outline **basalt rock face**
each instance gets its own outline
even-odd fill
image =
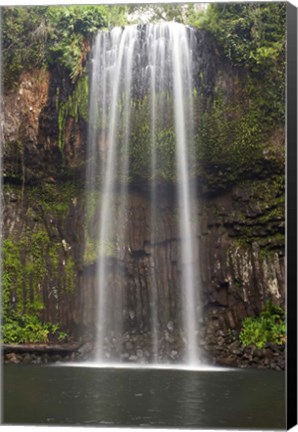
[[[273,189],[272,201],[262,201],[261,196],[255,192],[261,184],[266,189],[266,182],[259,181],[249,182],[241,187],[235,186],[229,193],[208,200],[207,212],[204,218],[201,237],[203,289],[206,331],[203,343],[210,356],[221,364],[230,365],[246,365],[259,362],[250,354],[246,358],[247,362],[242,363],[243,357],[243,347],[235,354],[229,348],[230,344],[234,341],[233,336],[238,334],[243,319],[247,316],[255,316],[263,309],[266,302],[270,301],[283,307],[285,296],[285,275],[284,242],[283,236],[284,228],[283,203],[277,189]],[[279,351],[280,364],[284,362],[284,353]],[[270,362],[266,361],[264,366],[270,367]]]
[[[82,314],[84,300],[80,294],[80,276],[82,272],[82,258],[84,239],[83,221],[84,217],[83,204],[83,185],[86,138],[86,123],[81,116],[76,120],[68,114],[65,106],[76,89],[58,68],[47,71],[43,69],[21,73],[18,86],[3,95],[3,177],[4,181],[3,244],[3,267],[11,286],[8,299],[15,313],[36,313],[43,321],[57,323],[68,333],[77,337],[84,326]],[[87,294],[86,298],[93,297]]]
[[[46,321],[58,322],[76,338],[91,340],[95,330],[96,315],[95,263],[83,248],[86,236],[84,229],[82,191],[74,189],[66,191],[54,185],[24,192],[18,187],[7,187],[5,192],[4,233],[5,241],[14,240],[14,253],[20,257],[20,267],[24,273],[21,281],[17,280],[11,299],[16,308],[25,307],[26,298],[36,299],[41,298],[44,308],[39,315]],[[228,195],[202,199],[197,218],[201,221],[196,237],[200,247],[200,270],[202,279],[198,283],[203,304],[202,319],[204,325],[199,340],[204,352],[215,361],[223,356],[223,363],[227,361],[219,347],[228,346],[228,338],[238,333],[243,318],[259,313],[268,299],[283,306],[284,298],[284,260],[283,241],[275,233],[283,229],[281,217],[272,217],[271,228],[262,222],[267,210],[261,209],[258,217],[250,215],[252,200],[247,201],[245,192],[239,197],[239,188],[235,187]],[[139,191],[129,193],[129,213],[131,217],[127,224],[129,242],[121,260],[116,261],[111,253],[110,260],[110,276],[111,296],[121,286],[125,295],[123,314],[125,319],[124,354],[133,359],[141,349],[144,356],[150,346],[150,294],[152,283],[152,268],[156,265],[157,283],[160,308],[157,314],[161,331],[159,337],[163,340],[161,357],[168,360],[179,360],[180,343],[178,331],[180,298],[179,281],[182,272],[179,266],[180,241],[178,236],[177,215],[178,211],[171,191],[165,191],[163,199],[158,208],[158,240],[153,243],[150,237],[150,201],[147,195]],[[251,227],[255,236],[252,243],[240,236],[252,216]],[[242,224],[234,214],[242,207]],[[151,255],[153,249],[155,254],[154,264]],[[30,269],[33,261],[35,268]],[[49,202],[55,199],[55,204]]]
[[[84,163],[87,134],[86,123],[81,116],[75,121],[74,117],[69,115],[64,107],[75,90],[75,86],[62,77],[58,67],[56,70],[48,71],[42,69],[21,73],[18,87],[3,96],[3,177],[9,182],[28,184],[42,181],[51,182],[67,178],[76,179],[80,178],[84,172]]]
[[[4,186],[4,214],[3,221],[4,251],[7,255],[4,264],[14,279],[14,288],[9,296],[15,310],[26,310],[26,304],[41,301],[43,309],[38,312],[45,321],[57,322],[76,339],[92,341],[95,329],[96,307],[95,270],[96,248],[92,240],[92,228],[98,222],[91,217],[95,210],[86,208],[83,182],[87,135],[87,125],[83,106],[79,107],[77,119],[69,107],[70,97],[76,90],[59,78],[59,73],[37,71],[22,74],[18,89],[4,96],[3,158]],[[283,307],[285,294],[284,236],[284,129],[278,125],[275,131],[267,135],[255,151],[257,159],[243,161],[240,151],[238,173],[233,175],[236,155],[218,142],[218,154],[213,156],[211,143],[200,161],[197,178],[199,193],[197,242],[200,246],[199,264],[201,277],[197,287],[201,290],[203,326],[199,340],[203,350],[211,361],[228,365],[259,365],[282,368],[282,361],[274,363],[278,352],[267,346],[268,353],[244,351],[243,347],[233,345],[244,317],[259,313],[268,299]],[[166,329],[160,335],[163,341],[163,357],[171,361],[179,361],[179,336],[178,338],[180,293],[178,281],[181,276],[178,260],[180,245],[177,216],[178,212],[176,200],[169,183],[164,182],[163,199],[158,202],[158,235],[153,243],[150,234],[150,195],[148,186],[135,185],[128,194],[129,220],[123,221],[128,233],[128,244],[117,263],[110,252],[110,272],[111,291],[121,285],[125,294],[124,356],[130,361],[149,358],[147,337],[150,332],[150,292],[152,284],[152,266],[156,266],[158,291],[162,306],[158,313],[160,328]],[[233,75],[227,62],[222,62],[214,44],[207,36],[199,35],[206,43],[200,45],[199,67],[205,72],[197,79],[203,83],[204,96],[202,100],[207,113],[219,93],[227,105],[241,102],[244,86],[239,75]],[[233,120],[241,117],[242,112],[229,111],[224,116]],[[8,261],[10,250],[18,259],[18,263]],[[204,51],[204,46],[211,46],[211,54]],[[153,248],[157,258],[152,262],[151,255]]]
[[[41,70],[30,74],[25,72],[21,75],[18,88],[4,95],[3,144],[3,156],[4,160],[3,167],[3,174],[5,179],[20,181],[26,181],[42,162],[44,150],[43,146],[39,145],[38,138],[40,115],[43,108],[47,102],[49,86],[49,76],[48,72]]]
[[[41,319],[46,322],[60,323],[61,327],[69,332],[78,335],[78,327],[84,324],[81,320],[80,313],[82,306],[82,301],[78,279],[82,271],[81,246],[83,242],[82,221],[82,205],[79,192],[70,185],[68,189],[52,185],[24,188],[14,185],[4,185],[3,239],[3,271],[8,274],[11,288],[9,294],[9,301],[14,312],[23,313],[37,312]]]
[[[197,217],[199,221],[196,237],[200,251],[200,258],[199,262],[201,278],[198,282],[203,305],[202,318],[203,325],[199,340],[204,352],[216,361],[219,354],[215,348],[221,345],[227,335],[237,334],[245,317],[257,315],[268,300],[280,305],[284,305],[284,248],[282,235],[284,227],[282,205],[278,204],[278,192],[273,191],[271,199],[277,199],[272,208],[266,203],[259,202],[258,186],[264,182],[254,181],[255,193],[250,182],[240,188],[236,186],[228,193],[214,197],[201,197]],[[129,242],[121,260],[116,261],[111,255],[109,280],[112,292],[118,285],[124,288],[125,304],[123,311],[126,334],[144,334],[143,339],[147,339],[150,332],[150,293],[152,285],[152,270],[155,266],[160,309],[158,313],[158,321],[162,332],[159,336],[163,341],[162,345],[167,359],[171,351],[179,352],[180,288],[181,268],[179,268],[180,242],[177,223],[178,208],[174,198],[169,189],[157,208],[158,218],[158,241],[152,242],[150,235],[150,202],[146,194],[135,191],[130,193],[128,206],[131,217],[127,224]],[[89,265],[85,275],[86,285],[94,283],[93,267]],[[156,258],[152,261],[153,250]],[[143,344],[148,347],[149,342]]]

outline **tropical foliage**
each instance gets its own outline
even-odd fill
[[[15,315],[6,316],[2,328],[2,343],[13,343],[17,344],[24,343],[47,343],[51,339],[55,338],[60,342],[65,340],[67,337],[67,333],[59,331],[59,324],[46,323],[42,322],[36,315],[29,314],[13,316]]]
[[[252,3],[239,3],[223,4],[215,3],[210,5],[206,14],[203,15],[199,25],[213,33],[223,48],[225,54],[236,66],[244,66],[253,72],[265,72],[268,66],[277,65],[277,62],[284,61],[285,47],[286,13],[286,5],[284,2],[270,3]]]
[[[57,63],[64,67],[73,81],[80,76],[84,69],[84,63],[94,34],[101,28],[106,28],[112,25],[121,25],[125,23],[126,6],[104,6],[95,5],[93,6],[72,6],[4,7],[2,15],[3,21],[2,39],[3,45],[4,85],[9,88],[15,84],[22,70],[29,70],[35,67],[48,66]]]
[[[281,346],[285,341],[286,333],[285,315],[283,310],[278,306],[268,302],[265,306],[263,311],[262,311],[257,318],[249,317],[244,320],[242,329],[239,336],[242,343],[245,347],[252,344],[259,348],[263,348],[268,343],[273,343]]]

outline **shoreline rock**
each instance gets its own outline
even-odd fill
[[[239,340],[234,340],[230,342],[218,345],[204,345],[203,352],[206,360],[210,365],[227,367],[260,369],[285,370],[285,345],[279,346],[271,344],[267,344],[263,349],[257,349],[254,345],[244,347]],[[73,344],[68,346],[58,345],[49,346],[39,345],[2,345],[2,360],[4,364],[39,364],[62,363],[92,361],[94,350],[94,344],[90,342],[85,343]],[[150,364],[150,352],[145,350],[140,357],[141,349],[136,354],[132,345],[131,349],[126,349],[121,355],[121,359],[123,363]],[[163,352],[163,361],[174,365],[179,362],[179,351],[172,349],[169,353]],[[107,352],[108,356],[107,361],[111,358],[111,353]]]

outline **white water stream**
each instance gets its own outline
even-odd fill
[[[150,328],[152,363],[159,363],[160,341],[164,330],[159,316],[161,297],[157,280],[158,265],[154,252],[157,239],[158,203],[160,199],[158,174],[161,169],[157,151],[158,143],[158,131],[172,109],[175,135],[176,187],[178,202],[178,221],[181,256],[179,257],[181,264],[180,286],[182,323],[180,331],[184,345],[183,362],[188,365],[199,365],[201,361],[198,345],[199,310],[198,253],[195,238],[195,210],[194,205],[196,192],[191,183],[191,170],[193,138],[193,77],[192,56],[194,40],[191,29],[175,22],[151,25],[116,28],[109,32],[99,32],[93,48],[90,107],[90,124],[88,150],[87,184],[91,184],[97,176],[100,191],[99,222],[96,238],[98,255],[96,277],[98,294],[97,303],[97,333],[95,362],[100,363],[120,361],[124,328],[123,317],[125,292],[122,284],[112,284],[109,276],[113,271],[110,255],[111,245],[116,245],[114,256],[122,261],[129,246],[126,234],[126,222],[128,218],[128,191],[130,172],[129,150],[131,134],[131,116],[139,114],[134,99],[134,88],[138,85],[149,100],[150,108],[150,165],[151,245],[150,268],[151,276],[150,299]],[[110,358],[105,347],[107,343],[113,343],[114,355]]]

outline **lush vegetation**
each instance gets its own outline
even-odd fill
[[[267,302],[262,312],[256,318],[248,317],[244,320],[242,329],[240,333],[239,337],[244,346],[247,346],[252,344],[259,348],[263,348],[266,344],[271,343],[281,345],[285,343],[286,335],[286,331],[285,316],[284,312],[280,307],[269,302]]]
[[[235,72],[234,86],[239,75],[237,95],[232,97],[226,93],[234,91],[231,83],[226,83],[225,88],[216,84],[212,96],[209,90],[212,79],[224,83],[226,77],[201,71],[195,105],[199,107],[198,131],[195,139],[200,170],[195,173],[202,175],[211,187],[216,189],[217,178],[213,174],[221,170],[226,173],[219,179],[224,188],[229,184],[237,182],[244,172],[249,173],[252,159],[256,168],[262,173],[264,167],[258,163],[262,158],[266,143],[278,126],[283,127],[285,110],[285,25],[286,15],[284,3],[244,3],[240,4],[212,4],[206,9],[197,11],[193,4],[174,4],[115,6],[53,6],[31,7],[3,7],[3,41],[4,83],[7,88],[16,82],[21,71],[36,67],[56,67],[55,72],[62,71],[60,75],[70,79],[74,85],[65,89],[65,85],[58,80],[56,90],[56,108],[58,115],[58,145],[63,154],[66,127],[69,118],[88,120],[88,81],[86,77],[86,62],[93,38],[98,29],[132,22],[173,20],[198,27],[213,35],[223,63],[228,59]],[[150,153],[148,149],[148,125],[144,124],[141,131],[132,124],[132,137],[131,141],[132,165],[136,177],[150,178],[148,172]],[[174,178],[172,170],[175,138],[167,126],[160,131],[160,153],[167,153],[161,157],[163,169],[159,176],[169,182]],[[138,104],[144,113],[149,102],[145,100]],[[269,158],[275,160],[275,154],[269,154]],[[149,117],[144,115],[145,124]]]
[[[8,343],[45,342],[51,340],[64,340],[67,336],[59,329],[59,309],[55,307],[55,312],[51,319],[51,323],[44,322],[42,318],[48,301],[57,305],[66,294],[71,295],[74,289],[75,275],[75,268],[74,259],[69,244],[51,226],[50,220],[55,220],[57,227],[63,227],[68,214],[71,203],[76,193],[74,186],[65,184],[59,187],[49,184],[44,186],[31,187],[27,197],[28,207],[24,211],[22,232],[17,235],[9,235],[2,244],[2,337],[4,342]],[[22,199],[18,188],[9,186],[5,190],[15,194],[18,200]],[[34,228],[31,227],[34,220]]]
[[[283,135],[285,116],[285,65],[286,11],[284,3],[264,4],[250,3],[238,4],[212,4],[208,7],[207,12],[199,17],[198,25],[213,35],[215,43],[225,64],[229,65],[232,81],[223,69],[215,76],[207,75],[204,71],[200,77],[200,112],[198,132],[196,138],[198,159],[201,163],[200,168],[203,179],[211,189],[224,188],[240,181],[244,177],[251,177],[252,169],[257,176],[268,176],[268,172],[275,172],[279,175],[284,163],[284,140]],[[208,93],[211,78],[215,79],[213,94]],[[219,178],[218,171],[223,173]]]
[[[261,71],[266,72],[266,68],[277,65],[280,61],[284,63],[285,45],[286,13],[286,4],[283,2],[271,3],[251,3],[211,4],[207,13],[203,15],[200,22],[200,26],[212,32],[223,48],[225,54],[235,65],[244,66],[248,69],[256,73]]]
[[[48,35],[46,31],[45,18],[46,7],[2,7],[2,59],[4,67],[4,85],[7,89],[17,82],[18,77],[22,70],[30,69],[32,66],[39,67],[43,65],[45,61],[45,47]]]
[[[67,335],[59,330],[59,324],[42,322],[38,315],[44,310],[43,286],[49,282],[54,288],[54,284],[58,286],[66,283],[65,289],[71,290],[73,285],[73,262],[70,256],[61,270],[61,244],[51,241],[46,231],[40,230],[32,234],[28,232],[18,241],[8,237],[3,243],[2,310],[2,338],[4,343],[48,342],[50,337],[60,340],[64,340]],[[66,274],[64,278],[62,272],[65,268]],[[57,292],[53,291],[52,295],[58,296]]]
[[[247,88],[252,98],[256,96],[264,117],[264,121],[284,121],[285,86],[286,34],[286,5],[283,1],[275,3],[211,4],[200,25],[212,33],[222,48],[225,55],[235,67],[245,69],[249,74],[249,80]]]
[[[59,324],[48,323],[42,322],[35,314],[13,315],[14,314],[3,317],[2,334],[2,342],[10,344],[35,343],[47,343],[51,341],[65,342],[67,339],[67,333],[59,330]]]
[[[74,81],[83,74],[86,57],[94,34],[101,28],[116,25],[121,25],[125,23],[126,6],[103,6],[96,5],[92,6],[71,6],[3,7],[3,32],[2,36],[3,46],[4,84],[7,89],[17,82],[20,72],[38,67],[47,67],[54,65],[64,67],[67,75]]]

